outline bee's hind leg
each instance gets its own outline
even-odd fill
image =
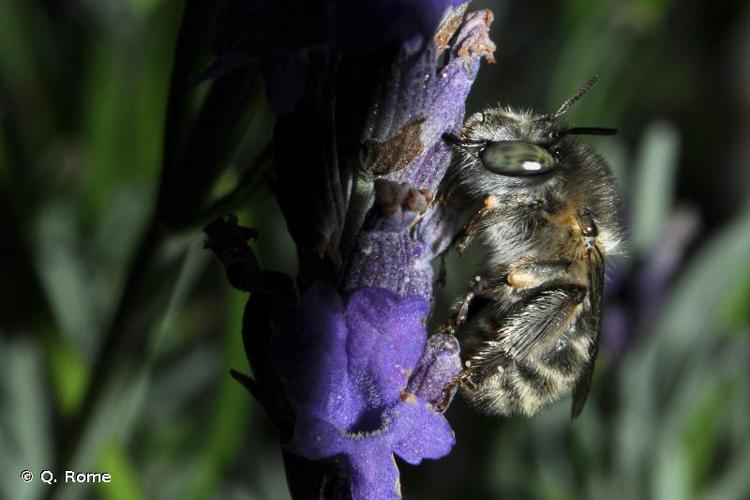
[[[443,397],[439,402],[433,405],[436,411],[441,413],[446,410],[453,396],[458,389],[462,387],[471,391],[476,390],[478,385],[474,371],[469,368],[466,368],[456,376],[442,389]]]
[[[444,413],[450,403],[453,396],[457,390],[464,382],[466,372],[464,371],[452,379],[442,390],[442,399],[434,404],[433,407],[438,413]]]

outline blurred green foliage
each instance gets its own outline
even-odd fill
[[[287,498],[275,432],[257,404],[227,373],[230,368],[247,370],[239,333],[244,297],[227,286],[221,268],[201,248],[200,224],[216,201],[262,231],[257,253],[266,268],[295,273],[295,252],[277,208],[253,165],[269,163],[264,152],[274,123],[250,68],[241,80],[224,80],[212,94],[210,83],[175,90],[174,74],[193,77],[209,63],[208,36],[219,3],[195,0],[185,22],[183,3],[158,0],[0,0],[0,255],[4,273],[0,289],[0,499],[36,499],[50,492],[37,480],[25,485],[18,474],[55,467],[71,420],[84,406],[100,351],[128,285],[139,290],[113,357],[105,389],[69,467],[112,473],[112,484],[58,488],[57,498],[145,499]],[[750,7],[744,2],[604,1],[579,0],[567,2],[479,2],[494,9],[498,65],[483,68],[470,101],[469,112],[495,102],[552,110],[593,74],[600,74],[600,85],[570,113],[575,124],[619,127],[619,137],[591,139],[613,165],[626,198],[630,235],[627,256],[613,261],[612,283],[637,283],[609,297],[610,310],[625,308],[629,322],[621,333],[606,330],[592,398],[580,419],[571,424],[566,400],[534,419],[487,419],[456,402],[449,412],[459,443],[449,458],[414,468],[404,465],[403,491],[407,498],[577,498],[750,499],[750,202],[748,198],[750,111]],[[472,256],[449,258],[448,283],[438,298],[435,317],[439,320],[472,271]],[[682,227],[685,208],[704,221],[698,237],[670,247],[668,235]],[[134,285],[127,282],[144,247],[150,257]],[[158,204],[166,195],[174,206],[165,220]],[[661,277],[662,259],[673,262],[674,272]],[[231,118],[220,114],[228,102],[238,103]],[[166,220],[168,228],[161,234],[148,231]],[[191,143],[190,130],[198,130],[200,141]],[[166,189],[164,178],[179,178]]]

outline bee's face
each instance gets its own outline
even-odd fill
[[[572,128],[554,115],[545,115],[505,108],[491,108],[472,116],[467,120],[458,137],[452,141],[455,150],[454,163],[441,188],[444,197],[458,192],[467,205],[480,203],[488,196],[492,196],[510,209],[514,207],[524,212],[528,206],[541,204],[551,196],[591,210],[608,236],[611,251],[617,246],[619,238],[613,234],[620,232],[618,199],[612,177],[606,164],[592,149],[576,140],[575,134],[610,134],[613,130],[600,128]]]
[[[519,141],[551,147],[559,140],[564,126],[559,120],[551,116],[540,115],[532,112],[516,111],[506,108],[492,108],[471,116],[465,124],[462,133],[469,140],[492,142]]]
[[[465,184],[464,189],[477,195],[481,192],[500,194],[525,188],[531,189],[556,183],[566,167],[564,159],[570,140],[564,133],[565,126],[555,118],[525,113],[520,113],[505,109],[491,109],[471,116],[462,131],[458,148],[464,173],[460,180]]]

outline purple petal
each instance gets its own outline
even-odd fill
[[[287,389],[299,412],[325,420],[345,432],[368,431],[383,427],[382,415],[384,410],[396,402],[423,351],[426,338],[425,320],[429,312],[429,304],[419,296],[401,298],[383,289],[362,289],[353,294],[344,306],[341,298],[332,286],[323,282],[315,282],[310,288],[296,308],[284,316],[280,333],[273,339],[273,351],[278,371],[286,381]]]
[[[408,42],[411,47],[418,46],[424,41],[431,38],[448,7],[462,4],[468,0],[388,0],[352,2],[345,0],[338,0],[334,6],[335,31],[339,44],[347,49],[361,52],[376,49],[395,41]]]
[[[306,412],[302,411],[298,414],[294,433],[291,440],[283,446],[286,450],[310,460],[316,460],[341,454],[348,452],[349,448],[348,438],[345,432],[323,419],[312,416]]]
[[[399,392],[405,388],[409,376],[420,358],[426,339],[426,319],[429,313],[429,305],[424,299],[416,296],[401,298],[384,289],[370,288],[356,291],[347,302],[346,319],[350,334],[347,344],[348,370],[352,377],[361,377],[374,384],[370,391],[374,397],[377,392],[383,400],[380,405],[392,403],[397,399]]]
[[[383,427],[372,432],[362,433],[347,433],[323,420],[307,417],[300,419],[293,439],[283,447],[289,451],[310,460],[315,460],[338,455],[342,456],[349,469],[353,499],[375,499],[400,498],[399,476],[388,438],[392,428],[392,413],[390,418],[385,418]]]
[[[321,55],[323,61],[336,61],[341,54],[354,53],[369,53],[383,49],[393,43],[398,43],[412,53],[427,45],[448,7],[463,4],[466,0],[397,0],[354,2],[342,0],[312,0],[303,2],[283,0],[230,0],[220,16],[214,34],[213,47],[218,59],[203,73],[202,78],[216,77],[256,59],[261,61],[270,101],[276,114],[289,113],[299,101],[306,80],[308,55],[314,53]]]
[[[345,277],[344,289],[348,291],[364,287],[381,287],[401,296],[418,295],[430,301],[432,293],[432,266],[429,258],[426,258],[425,245],[411,236],[410,229],[429,205],[430,201],[428,194],[423,191],[410,189],[408,185],[396,183],[379,178],[375,183],[375,203],[362,230],[357,238]]]
[[[368,140],[384,141],[400,132],[405,125],[418,119],[426,118],[425,112],[429,110],[428,104],[432,101],[436,78],[436,48],[431,43],[416,55],[408,54],[403,51],[388,65],[380,68],[378,72],[372,75],[373,83],[366,98],[368,103],[367,119],[363,127],[364,133],[361,139],[363,143]]]
[[[426,246],[426,252],[424,257],[430,261],[444,253],[449,247],[452,242],[457,231],[457,227],[461,218],[461,211],[454,206],[448,206],[444,204],[437,204],[427,212],[414,232],[415,239],[418,241],[430,242],[430,245]]]
[[[427,117],[422,127],[421,136],[423,151],[407,168],[393,173],[388,178],[394,181],[407,183],[422,188],[434,189],[441,180],[450,160],[450,149],[441,138],[444,133],[457,130],[462,122],[466,98],[478,72],[480,60],[484,58],[494,62],[492,55],[495,47],[488,37],[489,26],[492,21],[491,11],[483,10],[468,14],[456,36],[456,43],[452,48],[448,65],[427,77],[420,75],[412,81],[403,84],[419,88],[429,88],[429,91],[421,91],[429,96],[422,102],[423,110],[411,110],[412,115]],[[397,104],[404,107],[404,101]],[[405,90],[401,93],[409,95]]]
[[[348,457],[350,461],[352,497],[353,500],[367,500],[396,499],[401,498],[401,493],[399,473],[395,460],[391,451],[386,448],[374,446],[369,448],[365,448],[363,453],[355,457]]]
[[[456,35],[447,66],[438,71],[436,65],[436,48],[432,44],[415,56],[402,53],[391,65],[374,75],[363,136],[358,142],[387,151],[391,144],[402,146],[407,129],[417,123],[419,137],[410,139],[402,149],[409,161],[393,161],[392,164],[405,164],[383,176],[394,184],[429,189],[436,189],[450,162],[451,151],[442,139],[444,133],[458,129],[463,118],[465,100],[476,76],[481,58],[491,59],[494,46],[487,36],[492,17],[490,11],[479,11],[467,15]],[[409,218],[388,217],[386,223],[372,224],[358,236],[346,275],[345,290],[352,290],[362,287],[384,287],[399,295],[416,294],[426,297],[432,296],[432,274],[431,259],[444,250],[451,241],[454,222],[452,214],[435,213],[434,207],[429,210],[414,234],[409,234],[405,225],[392,224],[392,220],[412,222]]]
[[[404,403],[398,407],[392,434],[394,437],[393,450],[397,455],[410,464],[419,464],[423,458],[437,459],[447,455],[455,444],[455,435],[448,422],[443,415],[433,410],[431,406],[412,395],[406,394]]]
[[[365,408],[365,401],[349,376],[346,343],[348,332],[344,314],[345,310],[343,300],[330,284],[320,281],[314,283],[306,293],[299,305],[279,320],[282,331],[273,339],[272,352],[278,371],[286,382],[288,392],[294,402],[314,415],[324,418],[335,415],[337,424],[345,427],[354,423]]]
[[[290,451],[309,459],[318,459],[336,455],[345,455],[356,461],[359,457],[367,457],[374,450],[378,450],[387,447],[394,429],[395,411],[390,408],[383,410],[379,416],[378,425],[366,430],[357,430],[347,429],[337,425],[329,420],[312,416],[307,407],[300,407],[293,438],[284,447]]]
[[[406,231],[398,233],[374,231],[360,233],[348,272],[345,290],[355,290],[362,287],[382,287],[400,296],[417,295],[426,299],[432,295],[432,269],[430,261],[424,258],[424,244],[413,240]]]

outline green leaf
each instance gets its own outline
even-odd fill
[[[99,467],[100,471],[109,473],[112,478],[111,484],[101,483],[96,486],[98,490],[101,498],[107,500],[139,500],[147,498],[143,490],[138,472],[133,466],[127,453],[121,444],[117,443],[113,443],[106,447],[99,462]]]
[[[47,365],[50,372],[50,377],[59,410],[62,415],[69,416],[80,404],[85,389],[88,383],[88,373],[85,367],[85,361],[65,337],[54,335],[49,335],[46,344]]]
[[[87,276],[87,267],[79,247],[78,228],[72,207],[68,202],[50,203],[41,209],[34,227],[33,248],[35,254],[34,258],[38,274],[54,316],[56,323],[63,333],[74,345],[78,352],[87,353],[90,349],[99,325],[92,303]]]
[[[692,259],[689,266],[675,286],[675,292],[665,307],[666,313],[657,328],[655,334],[657,342],[683,355],[688,351],[716,339],[716,335],[720,333],[720,322],[722,305],[735,294],[738,288],[744,286],[744,282],[738,282],[738,277],[750,276],[750,207],[745,207],[738,217],[730,223]]]
[[[652,330],[644,333],[640,343],[631,350],[620,369],[619,391],[622,396],[619,413],[615,421],[615,458],[613,469],[617,471],[619,488],[627,497],[640,498],[651,495],[689,495],[692,485],[691,472],[701,465],[690,459],[684,439],[684,432],[691,427],[690,415],[699,410],[710,395],[721,387],[722,370],[735,370],[734,379],[738,377],[745,339],[727,336],[720,323],[721,306],[731,294],[737,276],[744,276],[750,269],[750,209],[746,208],[736,219],[700,249],[675,285],[672,294],[663,308],[664,314]],[[643,491],[644,477],[652,476],[654,491]],[[741,435],[747,439],[750,429],[745,418]],[[726,346],[723,356],[716,348]],[[726,357],[735,352],[735,357]]]
[[[160,217],[170,226],[183,227],[192,223],[200,214],[215,182],[226,168],[237,150],[246,129],[261,104],[261,88],[258,68],[254,64],[220,77],[213,81],[200,113],[190,129],[183,150],[174,163],[165,163],[157,209]]]
[[[632,199],[632,244],[637,255],[641,255],[657,243],[663,231],[673,204],[673,189],[678,162],[678,153],[680,144],[678,132],[674,126],[666,122],[655,122],[647,127],[643,135],[641,146],[635,165],[634,185],[631,191]]]
[[[52,414],[46,395],[43,361],[38,344],[23,336],[4,338],[0,336],[0,422],[0,493],[3,498],[14,499],[30,499],[36,497],[42,484],[37,480],[25,485],[19,477],[20,472],[25,469],[32,471],[36,479],[41,470],[49,468],[52,452],[51,447],[53,443],[50,418]]]
[[[707,390],[686,415],[687,420],[682,439],[684,449],[684,455],[688,462],[689,474],[693,488],[696,489],[707,481],[720,443],[721,434],[726,424],[726,415],[732,410],[736,394],[732,383],[726,380],[721,383],[705,383]],[[741,372],[737,375],[742,376]]]
[[[17,84],[38,81],[36,62],[33,57],[34,53],[30,48],[34,47],[37,41],[34,35],[33,29],[29,24],[35,17],[33,2],[28,2],[13,0],[0,0],[0,10],[3,14],[0,18],[0,74],[2,78],[2,83],[12,83]]]

